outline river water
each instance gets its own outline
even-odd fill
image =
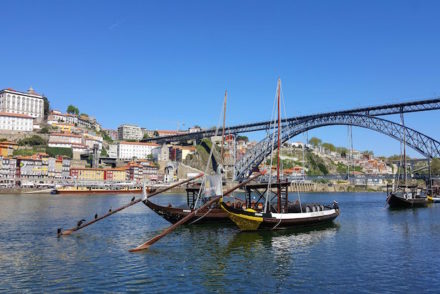
[[[218,292],[223,293],[239,293],[248,292],[267,293],[316,292],[321,293],[372,292],[376,293],[393,292],[440,292],[440,205],[434,204],[427,208],[391,211],[384,207],[385,193],[326,193],[322,194],[301,194],[304,202],[339,202],[341,214],[332,225],[312,230],[293,230],[271,232],[241,233],[232,225],[197,225],[182,227],[164,238],[143,253],[129,253],[128,249],[137,246],[167,227],[168,223],[142,204],[138,204],[67,237],[56,238],[57,227],[70,228],[81,218],[91,219],[95,213],[103,214],[110,208],[116,208],[129,202],[132,195],[72,196],[48,195],[0,195],[0,292],[123,292],[127,291],[161,293],[169,292],[190,293]],[[186,196],[166,194],[153,199],[159,203],[184,203]]]

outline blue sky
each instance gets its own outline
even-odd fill
[[[70,104],[78,106],[81,111],[94,116],[107,128],[114,128],[123,123],[134,123],[150,129],[177,129],[179,122],[186,128],[195,124],[207,127],[217,125],[225,88],[229,94],[227,121],[229,125],[270,119],[277,78],[282,78],[287,116],[440,96],[440,17],[439,1],[8,1],[0,0],[0,34],[2,38],[0,49],[0,88],[26,89],[30,86],[49,97],[53,108],[63,110]],[[389,155],[399,152],[399,143],[378,134],[356,128],[353,132],[355,148],[373,150],[377,154]],[[439,111],[429,113],[411,114],[406,117],[408,125],[440,140]],[[346,127],[329,127],[310,132],[309,136],[318,136],[337,145],[347,145]],[[251,136],[258,139],[262,134]]]

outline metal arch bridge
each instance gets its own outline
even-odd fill
[[[312,119],[316,119],[335,116],[338,115],[355,114],[369,116],[373,117],[387,115],[405,113],[427,111],[440,109],[440,97],[427,100],[421,100],[401,103],[389,104],[375,106],[345,110],[333,112],[322,113],[288,118],[281,121],[282,127],[290,126],[292,123],[297,124]],[[211,137],[215,135],[215,129],[209,129],[198,132],[188,133],[176,135],[166,136],[144,139],[143,142],[155,142],[161,144],[175,142],[186,142],[190,140],[199,140],[207,137]],[[274,121],[263,121],[254,123],[231,126],[226,128],[228,133],[233,134],[252,132],[270,129]]]
[[[415,130],[394,122],[380,118],[371,116],[347,112],[343,113],[337,113],[313,116],[309,116],[308,118],[295,121],[290,121],[283,126],[281,140],[283,143],[295,136],[309,130],[321,127],[335,125],[350,125],[370,129],[386,135],[401,142],[406,138],[406,144],[427,158],[440,157],[440,142]],[[276,131],[270,134],[256,145],[253,149],[248,151],[245,156],[236,163],[235,170],[235,177],[238,181],[249,176],[254,169],[272,152],[272,144],[275,136],[278,136]]]

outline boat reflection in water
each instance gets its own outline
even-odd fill
[[[328,223],[312,227],[308,227],[290,228],[285,230],[267,231],[256,231],[238,232],[228,244],[225,249],[225,253],[228,254],[235,251],[250,252],[269,247],[273,249],[274,253],[291,253],[295,250],[309,246],[324,239],[333,238],[339,229],[339,225],[334,223]]]

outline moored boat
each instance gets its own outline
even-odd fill
[[[333,205],[311,204],[305,205],[301,204],[300,198],[294,203],[288,202],[288,188],[291,184],[287,181],[284,182],[280,180],[280,159],[281,137],[281,110],[280,112],[281,81],[278,79],[277,92],[277,102],[278,108],[277,129],[275,130],[275,122],[274,127],[272,143],[272,154],[274,150],[275,136],[277,132],[277,175],[275,183],[272,183],[271,174],[270,172],[268,183],[250,184],[245,187],[247,197],[246,206],[241,208],[237,208],[224,202],[223,196],[220,200],[220,205],[223,210],[227,212],[230,219],[243,231],[252,231],[262,229],[279,229],[291,227],[306,226],[311,226],[333,221],[339,214],[339,206],[335,201]],[[270,170],[272,170],[272,161],[273,157],[271,153],[270,158]],[[255,198],[251,196],[253,194]]]
[[[427,198],[428,201],[434,203],[440,203],[440,186],[436,185],[435,186],[431,186],[431,189],[430,187],[429,192]]]
[[[425,207],[428,203],[428,199],[424,193],[423,189],[416,186],[400,186],[396,189],[388,193],[387,202],[390,208],[408,208]]]
[[[63,188],[58,188],[51,191],[51,194],[138,194],[142,193],[142,188],[105,188],[83,187],[61,187]],[[152,192],[152,190],[147,190],[147,192]]]
[[[159,205],[154,203],[149,200],[145,200],[144,204],[166,220],[174,224],[189,214],[194,211],[194,209],[188,208],[183,208],[170,206],[165,206]],[[229,221],[227,213],[217,206],[213,208],[208,209],[198,210],[194,217],[189,220],[189,223],[197,223],[216,222]]]
[[[332,222],[339,214],[339,207],[337,201],[330,205],[325,205],[317,203],[302,204],[298,201],[294,203],[288,203],[281,206],[281,212],[278,212],[275,205],[268,205],[269,209],[265,211],[263,202],[256,202],[244,207],[239,207],[230,205],[221,198],[220,203],[221,208],[228,213],[229,218],[243,231],[251,231],[263,229],[285,229],[291,227],[297,227],[312,226]],[[291,184],[286,182],[277,183],[270,185],[284,191],[284,200],[287,196],[287,187]],[[249,192],[256,187],[266,185],[265,183],[254,185],[250,185],[252,188],[246,187]]]
[[[143,203],[159,215],[168,221],[172,223],[176,223],[180,220],[196,210],[194,207],[196,203],[200,188],[200,184],[196,185],[186,186],[187,198],[187,202],[185,207],[173,207],[170,203],[166,206],[154,203],[147,198]],[[189,224],[194,223],[200,224],[210,222],[230,222],[228,215],[225,211],[220,208],[219,204],[215,203],[209,208],[201,209],[197,210],[197,213],[189,220]],[[235,206],[242,206],[243,202],[237,199],[234,203]]]
[[[427,196],[427,200],[430,202],[436,203],[440,203],[440,197]]]

